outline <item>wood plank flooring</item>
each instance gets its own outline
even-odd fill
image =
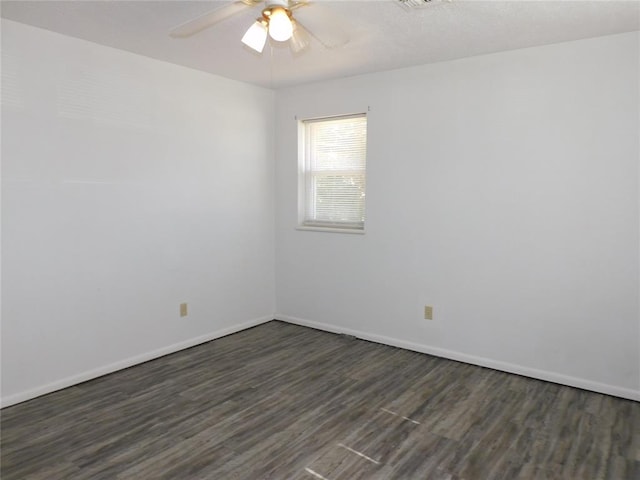
[[[640,403],[566,387],[275,321],[8,408],[1,410],[1,479],[6,480],[104,479],[373,480],[390,479],[469,480],[505,479],[640,480]]]

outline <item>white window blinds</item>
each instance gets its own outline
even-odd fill
[[[302,161],[304,198],[302,226],[363,230],[365,217],[365,177],[367,122],[365,114],[353,115],[303,121],[303,157]]]

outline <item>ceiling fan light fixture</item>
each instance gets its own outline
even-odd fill
[[[272,39],[281,42],[289,40],[293,33],[293,26],[288,12],[284,7],[276,6],[265,12],[268,19],[268,32]]]
[[[306,31],[298,25],[298,24],[294,19],[293,24],[293,32],[291,37],[290,46],[294,53],[298,53],[302,51],[308,47],[310,43],[310,38]]]
[[[261,54],[266,43],[267,35],[267,27],[266,23],[263,19],[259,19],[251,25],[244,35],[241,41],[250,48]]]

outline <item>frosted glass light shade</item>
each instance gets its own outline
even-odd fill
[[[262,52],[266,42],[267,36],[267,28],[264,23],[260,21],[256,21],[246,32],[242,39],[242,42],[249,47],[259,53]]]
[[[293,27],[290,19],[286,11],[280,7],[275,7],[271,12],[269,19],[269,26],[268,31],[271,38],[277,41],[285,41],[292,37]]]
[[[309,36],[305,30],[298,24],[294,20],[293,25],[293,31],[290,43],[290,47],[294,53],[298,53],[302,51],[308,47],[310,42]]]

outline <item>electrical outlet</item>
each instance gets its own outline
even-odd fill
[[[180,306],[180,316],[183,317],[184,317],[188,315],[187,303],[181,303]]]
[[[433,320],[433,307],[431,306],[425,306],[424,309],[424,319],[429,320]]]

